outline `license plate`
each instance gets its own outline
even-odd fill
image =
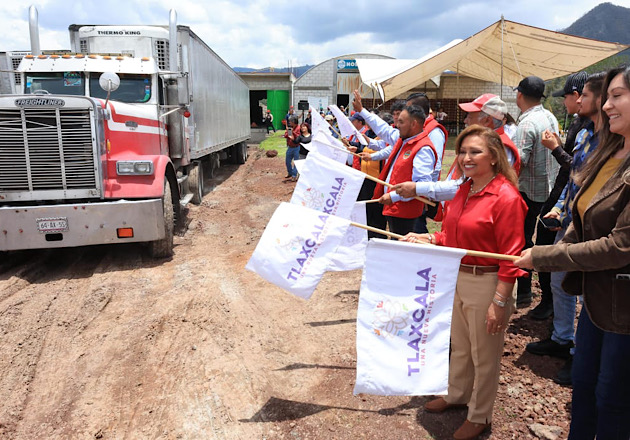
[[[59,232],[64,232],[68,230],[68,222],[66,217],[60,217],[58,218],[53,218],[37,219],[37,225],[38,231],[42,233]]]

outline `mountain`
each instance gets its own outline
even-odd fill
[[[289,72],[289,68],[286,67],[282,68],[267,67],[267,68],[258,69],[243,67],[234,67],[233,70],[237,72],[269,72],[284,73]],[[312,65],[305,65],[301,66],[293,67],[291,69],[294,75],[298,78],[308,70],[314,66]]]
[[[630,17],[630,8],[621,7],[608,2],[598,5],[561,32],[568,34],[600,40],[625,44],[630,44]]]
[[[560,31],[567,34],[611,42],[630,44],[630,26],[626,26],[630,21],[630,9],[607,2],[600,4],[582,16],[567,28]],[[627,64],[630,60],[630,48],[614,56],[607,58],[584,69],[589,74],[603,71],[621,64]],[[544,105],[554,113],[563,127],[570,120],[561,99],[547,98]],[[560,77],[547,82],[547,91],[562,90],[567,77]]]

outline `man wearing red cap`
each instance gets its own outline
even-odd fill
[[[499,135],[505,147],[508,159],[518,175],[520,171],[521,162],[518,150],[508,135],[504,132],[504,121],[507,115],[507,105],[497,96],[493,94],[483,94],[470,103],[463,103],[458,106],[468,114],[464,121],[466,126],[477,124],[494,129]]]
[[[507,114],[507,105],[498,96],[491,94],[483,94],[470,103],[463,103],[458,106],[468,114],[464,121],[467,126],[477,124],[496,130],[504,145],[509,162],[518,174],[521,162],[518,150],[504,130],[504,121]],[[446,181],[430,182],[406,182],[396,185],[395,189],[397,193],[403,197],[411,197],[416,195],[430,198],[439,201],[447,201],[453,198],[459,186],[463,182],[461,173],[454,162],[450,169]],[[438,214],[436,220],[442,219]]]

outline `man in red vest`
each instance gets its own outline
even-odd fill
[[[406,102],[406,106],[419,106],[426,114],[423,130],[427,132],[437,154],[437,162],[432,172],[432,178],[433,182],[437,182],[440,176],[442,160],[444,152],[445,145],[448,138],[448,133],[446,129],[436,121],[434,117],[430,114],[430,102],[425,93],[414,93],[407,97]],[[398,129],[392,127],[376,115],[372,114],[363,108],[359,92],[355,90],[353,103],[356,110],[364,117],[366,122],[370,127],[382,140],[375,143],[382,144],[386,143],[390,145],[386,147],[375,145],[373,147],[374,142],[370,142],[370,148],[378,151],[370,156],[372,160],[380,160],[388,158],[400,135]],[[426,224],[426,212],[417,219],[413,232],[423,233],[428,231]]]
[[[379,178],[393,185],[410,180],[415,182],[424,181],[430,182],[439,156],[429,136],[429,132],[424,130],[426,116],[422,108],[413,105],[406,107],[400,114],[398,120],[399,137],[392,150]],[[416,220],[423,213],[424,203],[412,198],[404,199],[394,192],[388,192],[383,185],[377,184],[374,193],[374,198],[384,205],[383,212],[391,232],[403,235],[413,231]],[[371,160],[371,153],[361,153],[361,158],[365,160]]]

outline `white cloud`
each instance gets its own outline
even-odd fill
[[[417,58],[457,38],[464,39],[500,19],[502,13],[506,19],[553,30],[564,29],[599,3],[591,0],[517,0],[509,2],[502,0],[477,0],[465,2],[458,0],[442,0],[439,8],[428,8],[427,1],[407,0],[385,3],[380,0],[365,0],[359,4],[334,0],[319,0],[302,4],[287,0],[143,0],[87,0],[71,3],[60,0],[38,0],[41,48],[46,49],[69,48],[68,24],[167,24],[169,9],[176,8],[178,15],[178,23],[189,27],[197,34],[230,65],[248,67],[286,66],[291,59],[296,64],[317,64],[331,57],[354,53],[376,53],[402,58]],[[28,28],[28,7],[33,0],[4,1],[0,6],[0,14],[3,18],[3,31],[0,35],[0,50],[24,50],[30,48]],[[630,7],[630,0],[612,0],[617,5]]]

